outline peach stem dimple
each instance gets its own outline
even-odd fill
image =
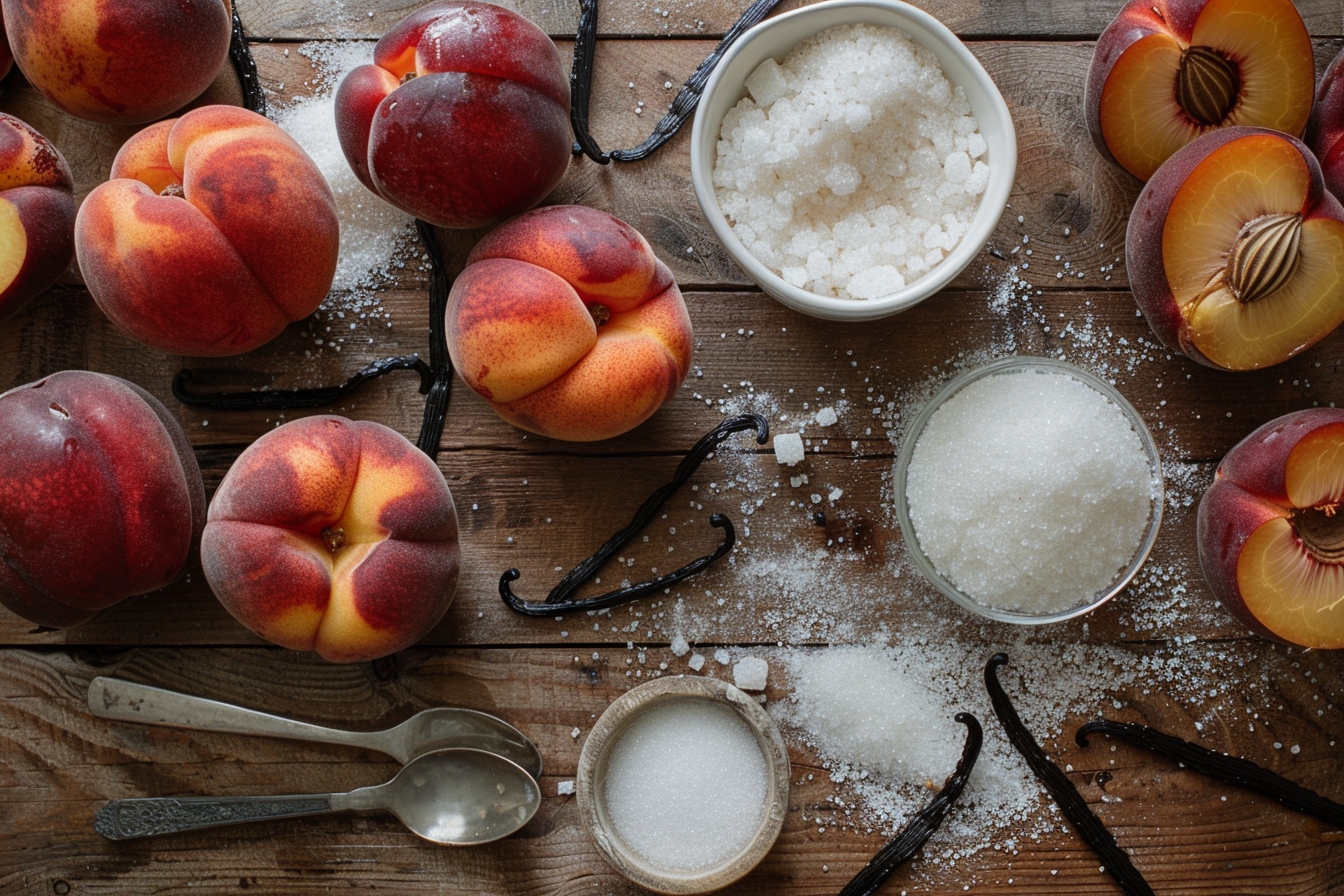
[[[610,319],[611,315],[610,309],[606,306],[598,303],[595,303],[588,306],[588,310],[593,319],[596,326],[600,327]]]
[[[328,551],[334,554],[344,545],[345,535],[343,528],[339,527],[330,527],[323,530],[321,534]]]
[[[159,195],[169,197],[184,198],[185,194],[185,190],[183,185],[179,183],[173,183],[166,186],[160,191]]]

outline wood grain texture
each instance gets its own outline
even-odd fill
[[[449,615],[418,647],[378,663],[341,666],[264,645],[221,609],[197,568],[167,590],[125,602],[79,630],[42,631],[0,610],[0,893],[354,892],[633,896],[636,892],[601,859],[559,783],[572,779],[583,737],[609,702],[642,679],[690,670],[667,645],[679,635],[709,658],[717,648],[770,659],[769,704],[788,704],[790,658],[860,642],[965,654],[914,671],[960,679],[993,744],[1004,740],[976,685],[977,665],[998,648],[1022,658],[1004,677],[1014,695],[1050,668],[1113,683],[1062,719],[1022,713],[1163,896],[1333,896],[1344,893],[1344,838],[1263,799],[1215,784],[1121,744],[1073,745],[1072,729],[1097,712],[1158,727],[1255,760],[1339,800],[1344,654],[1294,651],[1251,637],[1210,598],[1194,550],[1195,508],[1221,455],[1259,424],[1294,409],[1344,402],[1344,333],[1273,369],[1237,376],[1205,369],[1157,346],[1131,298],[1123,262],[1125,225],[1139,186],[1098,157],[1083,128],[1081,94],[1095,38],[1120,1],[919,0],[968,40],[1007,98],[1018,130],[1020,161],[1012,202],[984,253],[940,296],[889,320],[845,327],[791,313],[756,290],[716,243],[692,192],[685,132],[644,163],[604,166],[576,159],[551,200],[605,208],[640,228],[684,288],[696,332],[694,370],[677,397],[632,434],[578,446],[526,435],[502,422],[457,380],[438,459],[462,518],[463,578]],[[1162,535],[1135,585],[1089,618],[1043,629],[988,624],[952,608],[911,569],[890,507],[891,467],[904,427],[937,384],[970,363],[1012,353],[1062,356],[1110,378],[1145,417],[1163,456],[1168,491]],[[309,819],[113,845],[92,833],[91,814],[108,799],[143,795],[277,793],[348,789],[390,778],[395,766],[373,753],[97,721],[83,707],[88,679],[106,673],[331,725],[377,729],[434,704],[466,705],[508,718],[539,744],[547,762],[542,812],[518,837],[480,849],[427,847],[388,817]],[[183,359],[140,347],[107,324],[72,268],[60,285],[0,329],[0,390],[71,367],[125,375],[167,402],[194,444],[211,493],[247,443],[300,412],[229,413],[188,408],[171,399],[170,380],[188,366],[200,391],[333,385],[376,358],[427,350],[426,271],[411,248],[364,318],[346,295],[260,350],[234,359]],[[775,432],[804,432],[808,457],[792,468],[740,435],[713,456],[591,590],[668,571],[718,544],[708,514],[728,513],[740,535],[732,557],[668,593],[602,614],[524,620],[499,601],[499,574],[518,567],[517,593],[533,599],[623,523],[704,430],[742,410],[766,413]],[[633,145],[746,3],[604,0],[593,104],[593,132],[605,148]],[[763,865],[727,893],[749,896],[834,894],[883,842],[803,738],[789,733],[795,782],[785,833]],[[959,858],[956,842],[941,839],[887,885],[889,894],[1058,893],[1110,896],[1118,889],[1040,797],[1026,824],[1049,830]],[[374,40],[419,2],[374,0],[361,4],[239,0],[264,85],[278,108],[313,93],[318,74],[304,40]],[[129,129],[99,128],[53,110],[15,74],[6,81],[0,108],[31,121],[70,158],[81,197],[101,181]],[[375,381],[330,410],[416,434],[423,406],[412,373]],[[1344,14],[1337,3],[1302,0],[1321,69],[1344,42]],[[508,4],[541,23],[568,58],[578,4],[525,0]],[[439,233],[453,272],[482,233]],[[226,69],[205,99],[237,103],[237,84]],[[821,407],[837,408],[838,423],[822,428],[814,417]],[[970,803],[953,820],[977,823]],[[731,675],[711,657],[704,673]]]
[[[282,651],[227,649],[57,652],[9,651],[0,674],[0,788],[9,832],[0,847],[0,889],[13,893],[224,892],[345,889],[476,894],[637,894],[599,857],[571,797],[556,795],[559,783],[573,778],[583,738],[600,712],[630,685],[615,650],[576,663],[566,650],[408,651],[396,672],[377,676],[371,667],[332,667]],[[91,831],[91,815],[105,800],[144,795],[202,795],[325,792],[376,783],[393,774],[396,765],[366,751],[103,721],[88,715],[83,696],[94,675],[113,675],[331,725],[371,729],[393,724],[425,706],[447,703],[489,711],[518,724],[545,755],[544,804],[536,819],[514,838],[484,847],[454,850],[422,843],[387,816],[296,819],[120,843],[106,842]],[[1293,814],[1250,794],[1215,784],[1128,747],[1076,746],[1045,741],[1159,892],[1183,895],[1221,893],[1312,896],[1337,892],[1344,881],[1339,842]],[[833,894],[882,842],[882,836],[846,819],[831,800],[848,794],[820,773],[817,757],[789,737],[794,780],[784,832],[765,862],[725,894]],[[929,894],[1055,892],[1106,894],[1116,891],[1091,854],[1064,829],[1019,841],[1010,852],[987,850],[952,861],[945,855],[957,842],[939,839],[888,884],[892,891]],[[1344,733],[1337,722],[1312,718],[1312,684],[1288,672],[1294,660],[1265,645],[1248,645],[1244,663],[1280,675],[1270,696],[1284,705],[1274,723],[1249,736],[1209,727],[1203,739],[1212,747],[1233,747],[1324,793],[1341,796],[1330,742]],[[1188,709],[1136,688],[1114,695],[1127,706],[1114,714],[1175,730],[1190,730]],[[1296,660],[1322,678],[1341,670],[1336,659],[1317,655]],[[1074,729],[1084,716],[1027,723]],[[777,672],[767,696],[771,703],[788,699]],[[989,717],[986,743],[1002,743],[1003,735]],[[1276,737],[1300,746],[1295,756],[1273,746]],[[1235,695],[1226,701],[1230,715],[1248,709]],[[955,810],[963,823],[976,809],[965,805]],[[1324,685],[1339,700],[1339,682]]]

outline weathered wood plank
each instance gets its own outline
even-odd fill
[[[333,888],[474,894],[635,893],[601,858],[581,823],[574,798],[556,795],[558,783],[573,778],[583,739],[598,714],[630,685],[618,650],[577,662],[564,650],[414,651],[394,676],[378,678],[370,667],[335,667],[274,650],[139,650],[116,653],[6,651],[0,670],[0,781],[8,832],[0,846],[0,888],[13,893],[234,892],[241,888],[315,893]],[[91,830],[91,814],[106,800],[133,796],[324,792],[375,783],[392,775],[396,766],[371,752],[94,720],[83,706],[88,680],[97,674],[113,675],[340,727],[375,728],[398,722],[418,709],[447,703],[490,711],[515,723],[539,745],[547,763],[542,811],[520,835],[490,846],[452,851],[420,842],[389,817],[300,819],[120,843],[104,841]],[[1340,892],[1344,879],[1338,840],[1285,809],[1124,747],[1085,749],[1045,740],[1158,892],[1192,896],[1209,892],[1314,896]],[[1256,643],[1234,665],[1273,682],[1267,692],[1230,691],[1222,700],[1230,717],[1260,713],[1254,730],[1215,722],[1202,737],[1210,746],[1246,754],[1327,795],[1341,796],[1331,747],[1344,733],[1337,710],[1316,718],[1319,700],[1340,700],[1338,655],[1291,656]],[[882,842],[829,802],[853,797],[818,771],[818,758],[789,735],[794,784],[783,835],[763,865],[727,892],[735,894],[833,894]],[[1084,894],[1112,894],[1115,885],[1097,871],[1097,860],[1071,833],[1057,828],[1006,850],[987,850],[950,862],[946,855],[958,842],[941,838],[890,883],[894,892],[1006,894],[1055,890]],[[1127,708],[1115,716],[1191,733],[1191,708],[1143,682],[1115,693]],[[768,696],[771,703],[787,700],[789,684],[776,670]],[[1027,719],[1071,732],[1088,714],[1061,720]],[[987,745],[1004,745],[993,717],[985,716]],[[1026,825],[1039,824],[1050,812],[1043,801]],[[975,807],[962,807],[959,817],[974,826]],[[1273,740],[1299,746],[1299,754],[1276,748]],[[994,838],[1004,843],[1016,824]]]
[[[913,4],[935,16],[960,35],[1006,37],[1096,37],[1123,5],[1121,0],[1031,3],[1024,0],[996,0],[990,3],[973,0],[918,0]],[[363,3],[338,2],[318,12],[302,0],[271,2],[240,0],[238,7],[248,35],[255,39],[376,39],[421,3],[411,0],[369,0]],[[599,5],[599,33],[603,36],[670,37],[718,37],[724,33],[749,5],[747,0],[671,0],[647,3],[615,3],[608,1]],[[571,37],[577,25],[579,3],[551,0],[504,0],[500,3],[527,16],[555,38]],[[1323,0],[1298,0],[1297,6],[1312,34],[1344,35],[1344,19],[1337,5]],[[782,11],[805,5],[801,0],[783,0],[777,8]]]

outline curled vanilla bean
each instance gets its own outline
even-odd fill
[[[1089,735],[1096,733],[1106,734],[1174,760],[1195,771],[1250,790],[1333,826],[1344,828],[1344,806],[1297,784],[1249,760],[1220,753],[1167,734],[1147,726],[1099,719],[1080,726],[1074,739],[1082,747],[1087,747]]]
[[[603,165],[613,160],[624,162],[641,160],[650,155],[672,137],[693,114],[712,71],[730,47],[744,32],[764,19],[774,8],[780,0],[755,0],[727,32],[720,42],[689,77],[674,99],[669,109],[659,120],[649,137],[634,148],[603,152],[589,131],[589,113],[597,31],[597,0],[581,0],[581,12],[575,42],[571,78],[571,123],[575,136],[574,155],[582,154]]]
[[[172,390],[174,397],[185,405],[215,410],[260,410],[314,408],[324,407],[339,400],[366,382],[396,370],[414,370],[420,374],[422,395],[428,392],[433,379],[431,367],[416,356],[395,356],[375,361],[353,375],[342,385],[291,390],[274,390],[216,393],[193,393],[187,386],[194,376],[190,369],[181,370],[173,379]]]
[[[938,828],[964,789],[981,749],[983,738],[982,728],[977,718],[970,713],[959,712],[954,719],[968,728],[961,758],[953,773],[948,777],[939,793],[894,836],[849,882],[840,892],[838,896],[873,896],[897,868],[915,854],[927,841]]]
[[[997,668],[1009,662],[1008,656],[1001,652],[993,655],[986,664],[984,677],[994,710],[1012,744],[1022,756],[1084,842],[1101,858],[1105,869],[1130,896],[1154,896],[1152,889],[1131,861],[1127,853],[1118,846],[1113,836],[1091,810],[1086,801],[1060,769],[1051,761],[1023,723],[997,677]]]
[[[679,464],[671,480],[653,492],[636,511],[631,522],[613,535],[593,554],[572,568],[541,602],[527,602],[513,593],[511,584],[522,576],[517,568],[508,569],[500,578],[499,591],[501,598],[509,608],[524,615],[545,616],[563,612],[604,608],[618,605],[658,590],[697,573],[728,553],[735,543],[735,532],[731,523],[723,514],[715,513],[710,516],[710,525],[724,530],[724,539],[716,550],[667,575],[591,598],[573,600],[572,594],[597,573],[601,566],[633,539],[653,518],[670,495],[685,483],[719,444],[734,433],[755,428],[757,444],[763,444],[769,436],[769,425],[765,418],[757,414],[747,414],[725,420],[700,438]]]
[[[254,57],[252,56],[236,5],[232,8],[232,30],[229,49],[229,57],[239,79],[242,92],[244,108],[265,116],[269,113],[266,97],[261,85]]]

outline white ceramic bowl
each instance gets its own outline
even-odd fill
[[[1161,523],[1163,503],[1163,475],[1157,447],[1139,412],[1113,386],[1089,372],[1066,362],[1050,358],[1020,356],[1001,359],[962,373],[945,384],[918,413],[905,434],[895,467],[893,486],[898,521],[911,563],[941,592],[961,606],[982,616],[999,621],[1023,624],[1042,624],[1058,622],[1084,615],[1096,609],[1124,590],[1142,567],[1154,546]],[[908,505],[906,482],[915,447],[927,425],[939,408],[973,382],[996,374],[1038,372],[1068,375],[1097,391],[1117,407],[1138,437],[1149,465],[1153,495],[1148,520],[1139,544],[1126,566],[1107,587],[1092,595],[1080,595],[1078,604],[1063,611],[1047,614],[1033,614],[989,606],[962,591],[937,568],[921,547]]]
[[[583,746],[578,763],[576,786],[580,815],[605,858],[628,879],[646,889],[673,896],[708,893],[730,885],[756,867],[775,844],[788,810],[790,767],[786,746],[773,720],[753,698],[720,679],[680,676],[661,677],[636,687],[615,700],[596,722]],[[608,815],[605,782],[609,753],[637,716],[667,701],[707,701],[731,709],[752,730],[766,763],[767,789],[759,828],[741,851],[717,864],[695,872],[673,872],[651,864],[625,842]],[[704,825],[704,818],[687,817],[686,825]]]
[[[1009,110],[999,90],[974,56],[948,28],[926,12],[898,0],[829,0],[770,18],[749,30],[733,44],[709,77],[692,124],[691,161],[693,188],[706,219],[735,262],[768,294],[790,308],[815,317],[842,322],[880,319],[911,307],[947,286],[979,253],[997,225],[1011,192],[1017,165],[1016,137]],[[745,81],[767,57],[781,61],[798,43],[830,27],[858,23],[897,27],[934,54],[952,84],[963,89],[988,147],[983,158],[991,167],[991,178],[968,232],[940,264],[897,292],[876,299],[858,300],[823,296],[796,287],[758,261],[736,237],[718,203],[713,186],[716,147],[724,115],[745,95]]]

